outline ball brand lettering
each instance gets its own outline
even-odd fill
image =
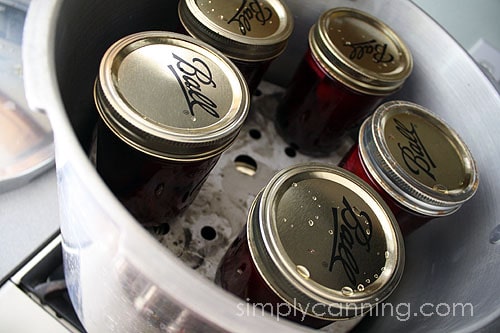
[[[267,7],[263,7],[261,2],[255,0],[251,1],[243,0],[241,5],[238,9],[236,13],[228,22],[228,24],[236,23],[239,25],[239,29],[242,34],[246,35],[248,31],[252,31],[251,22],[253,20],[258,22],[262,25],[264,25],[271,19],[273,14],[271,10]]]
[[[387,52],[388,45],[379,43],[374,39],[364,42],[355,43],[347,42],[343,45],[350,47],[351,51],[349,54],[349,59],[354,60],[359,60],[363,59],[366,55],[371,55],[372,59],[375,63],[389,63],[394,60],[394,56]]]
[[[400,148],[403,159],[408,169],[414,174],[419,175],[422,171],[435,181],[436,179],[432,171],[436,166],[426,149],[419,136],[416,129],[416,125],[410,122],[410,127],[408,127],[403,123],[397,119],[393,119],[396,125],[396,129],[408,140],[403,144],[398,141],[398,147]]]
[[[176,78],[182,90],[191,115],[194,116],[197,110],[201,110],[216,118],[220,117],[217,111],[217,104],[206,95],[203,92],[203,88],[206,87],[216,88],[217,86],[213,79],[212,73],[206,63],[201,59],[195,57],[189,62],[175,54],[172,54],[173,58],[178,62],[174,65],[169,65],[168,67],[172,72]]]
[[[370,252],[370,243],[372,232],[372,223],[370,218],[367,213],[363,211],[356,214],[347,198],[343,197],[343,203],[344,207],[341,209],[336,207],[332,208],[334,237],[332,249],[332,253],[329,268],[330,273],[333,269],[335,263],[340,262],[347,277],[353,286],[357,285],[357,281],[356,277],[360,272],[358,264],[353,252],[355,247],[365,248],[366,252]]]

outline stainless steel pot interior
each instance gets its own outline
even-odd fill
[[[304,331],[301,327],[266,317],[238,316],[238,301],[184,265],[139,226],[111,194],[92,167],[85,153],[90,140],[96,115],[93,111],[92,86],[100,58],[107,47],[118,38],[137,31],[158,29],[175,30],[178,25],[175,0],[122,1],[114,0],[96,1],[33,0],[28,14],[24,39],[24,63],[27,98],[32,109],[47,112],[54,127],[61,222],[67,278],[74,305],[88,332],[117,331],[238,331]],[[285,86],[306,47],[307,31],[322,11],[335,6],[351,6],[367,11],[380,18],[396,30],[411,48],[415,62],[413,74],[400,92],[394,97],[416,102],[436,112],[460,133],[476,158],[481,175],[480,190],[457,214],[426,225],[406,240],[407,264],[403,279],[389,301],[395,305],[393,315],[366,318],[357,328],[375,331],[390,329],[452,331],[473,331],[485,326],[500,316],[498,280],[500,265],[500,173],[496,171],[499,156],[500,96],[473,61],[441,28],[410,1],[400,0],[365,1],[357,0],[326,0],[304,1],[286,0],[295,16],[295,31],[286,51],[272,66],[266,79]],[[473,304],[473,315],[439,315],[461,303]],[[431,304],[440,312],[430,316],[412,315],[424,304]]]

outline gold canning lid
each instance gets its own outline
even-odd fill
[[[436,115],[420,105],[403,101],[391,101],[380,106],[363,124],[359,132],[360,155],[368,171],[381,187],[397,201],[414,212],[433,217],[448,215],[460,208],[462,204],[473,196],[478,189],[479,177],[477,167],[473,157],[467,146],[454,130]]]
[[[127,36],[113,44],[103,56],[95,86],[94,98],[99,114],[108,127],[119,137],[129,145],[150,155],[173,160],[193,160],[205,158],[219,154],[231,144],[237,135],[247,115],[249,107],[249,91],[244,79],[232,62],[218,51],[204,43],[187,36],[170,32],[150,31]]]
[[[350,8],[333,8],[322,14],[318,21],[311,29],[309,35],[309,45],[314,56],[328,74],[352,89],[364,93],[376,95],[387,95],[400,88],[412,71],[413,63],[411,52],[400,37],[388,26],[378,19],[364,12]]]
[[[179,5],[179,17],[185,29],[194,37],[204,41],[218,49],[230,58],[246,61],[262,61],[274,58],[283,52],[293,29],[293,17],[287,6],[279,0],[250,1],[232,0],[180,0]]]
[[[250,212],[247,227],[250,251],[256,267],[269,287],[287,303],[306,310],[307,315],[328,320],[338,320],[360,315],[388,297],[400,280],[404,264],[404,250],[402,236],[394,216],[378,194],[367,184],[357,176],[338,167],[314,163],[293,166],[278,173],[256,198]]]

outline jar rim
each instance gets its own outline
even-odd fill
[[[399,89],[411,73],[413,68],[413,58],[409,48],[393,29],[377,18],[365,12],[353,8],[343,7],[337,7],[324,12],[310,30],[309,35],[309,46],[314,56],[326,72],[344,84],[359,92],[376,95],[387,95]]]
[[[285,49],[289,38],[293,31],[294,25],[293,15],[287,5],[280,0],[268,0],[258,3],[258,7],[263,11],[265,10],[270,16],[255,26],[253,30],[261,29],[260,34],[241,33],[241,29],[250,23],[246,19],[244,26],[235,17],[228,19],[227,15],[235,13],[226,1],[221,1],[219,6],[217,1],[210,1],[211,5],[217,7],[214,12],[201,10],[198,0],[180,0],[178,8],[180,21],[189,34],[213,46],[230,58],[250,62],[265,61],[278,57]],[[256,13],[253,15],[261,17],[264,13]],[[243,10],[238,7],[236,11]],[[250,32],[251,28],[246,27]]]
[[[208,158],[221,153],[234,141],[248,113],[250,99],[247,85],[241,73],[229,59],[212,47],[191,37],[171,32],[157,31],[145,31],[123,37],[108,48],[102,59],[94,87],[94,98],[97,109],[104,123],[121,139],[131,146],[149,155],[172,160],[195,160]],[[190,89],[198,81],[198,89]]]
[[[283,170],[275,175],[266,187],[262,190],[254,201],[248,218],[247,229],[250,252],[257,269],[268,286],[287,303],[304,305],[323,304],[333,311],[321,316],[309,311],[308,315],[327,320],[335,320],[349,318],[367,311],[373,306],[387,298],[401,279],[404,263],[404,248],[401,233],[394,216],[382,199],[371,187],[355,175],[341,168],[317,163],[308,163],[294,166]],[[324,182],[341,187],[359,196],[360,201],[366,200],[371,210],[368,216],[375,217],[373,235],[381,247],[382,257],[378,257],[381,253],[364,252],[364,259],[358,259],[362,266],[360,270],[366,269],[365,274],[372,269],[376,272],[370,285],[364,282],[367,277],[363,275],[363,283],[350,287],[342,287],[341,276],[318,276],[323,273],[318,273],[319,265],[323,266],[322,271],[327,270],[319,259],[315,268],[313,263],[309,263],[309,270],[298,263],[293,257],[289,236],[279,230],[286,223],[297,223],[297,230],[301,229],[294,217],[284,223],[277,211],[288,190],[295,191],[303,184],[307,184],[308,180]],[[320,253],[320,246],[331,247],[331,238],[323,240],[318,233],[314,240]],[[305,239],[303,228],[296,236]],[[383,262],[384,270],[380,270],[379,261]],[[336,266],[335,273],[344,272]],[[320,223],[322,217],[320,213],[316,223]],[[309,271],[313,272],[311,276],[303,276]],[[318,196],[316,203],[324,201]],[[336,231],[330,235],[335,239]],[[308,244],[296,244],[300,247]],[[375,251],[375,245],[371,250]]]
[[[364,121],[359,132],[359,152],[362,162],[369,173],[384,190],[394,199],[405,207],[416,213],[433,217],[451,215],[476,193],[479,182],[479,175],[475,161],[470,150],[460,136],[441,118],[422,106],[411,102],[397,100],[384,103],[376,109],[372,115]],[[452,168],[443,168],[442,176],[425,182],[407,164],[402,163],[410,152],[409,147],[415,150],[419,150],[427,155],[433,155],[432,159],[454,160],[461,164]],[[415,128],[427,126],[435,141],[439,140],[439,144],[432,144],[432,139],[427,135],[428,144],[421,142],[417,132],[412,127],[408,128],[402,123],[397,124],[397,116],[408,116],[413,118]],[[399,127],[401,135],[411,142],[406,146],[398,142],[399,148],[391,148],[395,139],[387,130],[388,126]],[[447,181],[446,176],[455,178]],[[393,125],[389,125],[391,120],[395,121]],[[438,164],[429,160],[429,164]],[[420,174],[424,177],[424,168]]]

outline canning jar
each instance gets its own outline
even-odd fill
[[[241,74],[231,61],[215,49],[204,43],[182,34],[158,31],[147,31],[124,37],[112,45],[103,56],[95,84],[94,97],[100,120],[97,127],[95,160],[97,171],[111,190],[137,220],[145,226],[152,226],[169,222],[186,209],[193,200],[222,153],[229,147],[237,135],[248,113],[249,105],[249,95],[247,86]]]
[[[257,196],[250,209],[246,226],[230,247],[221,261],[216,274],[216,281],[220,286],[248,302],[246,306],[237,306],[250,314],[257,310],[250,305],[261,306],[274,316],[286,318],[307,326],[317,328],[325,326],[335,321],[361,315],[386,298],[396,287],[403,272],[404,260],[404,248],[400,231],[393,215],[379,195],[365,182],[353,174],[335,166],[313,163],[292,166],[277,173]]]
[[[412,71],[413,63],[411,52],[400,37],[389,27],[378,19],[366,13],[350,8],[333,8],[323,13],[309,32],[309,47],[298,67],[277,110],[276,125],[278,132],[286,141],[304,154],[322,156],[330,154],[339,144],[344,134],[350,129],[359,125],[376,107],[386,97],[398,90]]]
[[[283,52],[286,47],[288,39],[293,29],[293,17],[287,6],[279,0],[180,0],[179,5],[179,17],[184,29],[192,36],[208,43],[215,47],[231,59],[238,67],[247,81],[251,94],[255,91],[271,62]]]
[[[342,160],[339,165],[361,177],[380,193],[393,212],[405,236],[431,219],[451,215],[476,193],[479,181],[477,167],[470,150],[456,132],[440,118],[424,107],[414,103],[403,101],[391,101],[383,104],[362,124],[359,133],[359,141]]]

